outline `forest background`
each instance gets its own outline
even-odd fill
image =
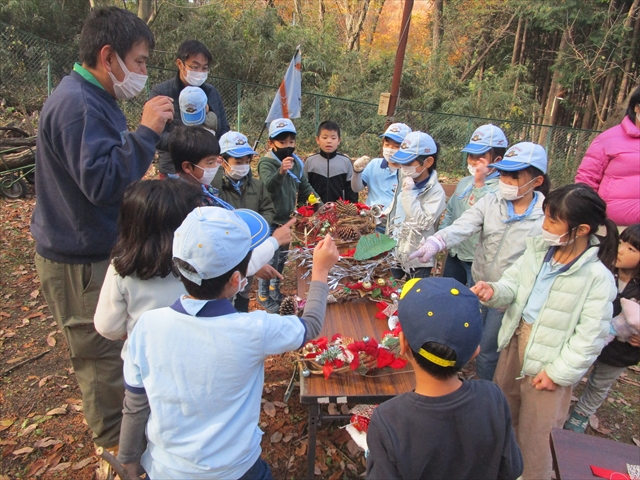
[[[39,110],[47,94],[46,77],[55,78],[50,88],[72,67],[83,20],[93,6],[115,5],[133,10],[151,26],[158,42],[149,62],[151,86],[175,75],[175,50],[184,39],[196,38],[208,45],[215,59],[210,69],[211,82],[220,90],[233,128],[239,128],[254,141],[276,91],[254,88],[253,84],[278,86],[297,45],[303,46],[303,91],[327,97],[303,97],[303,117],[315,108],[315,118],[300,119],[301,151],[314,148],[314,127],[323,119],[337,120],[345,130],[343,150],[351,156],[376,153],[384,121],[373,106],[382,92],[389,92],[401,24],[403,0],[0,0],[0,27],[15,29],[0,48],[0,95],[6,105],[30,111]],[[571,183],[575,170],[595,132],[574,132],[570,128],[600,131],[620,122],[629,94],[640,81],[640,0],[417,0],[414,4],[400,90],[399,113],[395,119],[430,133],[442,144],[447,166],[464,172],[464,160],[458,152],[474,128],[492,118],[505,130],[511,142],[530,140],[546,145],[552,164],[550,173],[556,184]],[[37,48],[19,40],[22,30],[53,43]],[[122,103],[132,123],[138,122],[143,95],[138,102]],[[336,97],[364,102],[368,105],[336,101]],[[35,90],[31,82],[37,75],[44,76]],[[59,45],[65,47],[63,62],[50,59],[61,56]],[[528,124],[556,126],[555,130]]]

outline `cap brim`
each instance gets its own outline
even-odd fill
[[[403,164],[407,164],[411,162],[416,159],[419,155],[412,153],[405,152],[401,151],[398,151],[392,156],[390,160],[395,163]]]
[[[183,124],[187,126],[200,125],[204,123],[206,115],[204,108],[200,112],[192,113],[186,113],[181,110],[181,117]]]
[[[275,130],[275,131],[269,134],[269,138],[274,138],[283,133],[290,133],[296,135],[298,135],[297,134],[296,130],[290,128],[284,127],[283,128]]]
[[[521,162],[517,162],[506,160],[504,160],[493,164],[492,163],[491,167],[499,170],[506,171],[517,171],[522,170],[531,166],[533,166],[529,163]]]
[[[245,209],[237,209],[233,211],[248,225],[251,235],[251,245],[250,250],[252,250],[261,244],[271,236],[269,224],[267,222],[262,216],[253,210]]]
[[[404,137],[403,137],[400,135],[392,133],[390,134],[386,134],[386,133],[379,136],[381,138],[388,138],[398,143],[402,143],[404,141]]]
[[[470,143],[462,149],[461,152],[465,153],[478,154],[482,154],[487,152],[491,150],[493,147],[485,145],[482,145]]]
[[[249,155],[257,155],[257,154],[254,150],[247,146],[243,147],[241,147],[230,149],[226,151],[221,151],[221,154],[226,154],[232,157],[237,158],[243,157]]]

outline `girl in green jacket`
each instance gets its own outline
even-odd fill
[[[618,237],[616,225],[606,217],[606,204],[590,186],[575,183],[550,192],[543,204],[545,214],[541,236],[528,238],[525,252],[503,275],[498,282],[478,282],[472,289],[483,303],[492,308],[508,306],[498,337],[498,348],[501,352],[494,379],[504,392],[510,405],[514,427],[524,460],[523,479],[551,478],[552,459],[549,444],[549,435],[552,427],[562,428],[569,410],[572,385],[579,381],[597,357],[604,346],[612,315],[612,302],[616,295],[615,282],[610,270],[616,258]]]

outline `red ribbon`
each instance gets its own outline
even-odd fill
[[[605,478],[611,480],[630,480],[630,478],[627,474],[610,470],[604,468],[591,465],[590,467],[593,474],[598,477]]]

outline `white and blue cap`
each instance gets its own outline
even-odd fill
[[[548,161],[546,151],[541,145],[530,142],[521,142],[509,148],[505,154],[502,160],[491,165],[492,168],[504,171],[517,171],[522,170],[531,166],[535,167],[546,174]]]
[[[205,120],[206,114],[207,96],[203,90],[199,87],[187,86],[181,92],[179,98],[179,103],[181,118],[184,125],[190,126],[203,124]]]
[[[264,242],[270,235],[269,226],[265,219],[256,212],[246,209],[229,210],[218,207],[198,207],[190,213],[174,233],[173,250],[173,257],[178,258],[189,264],[195,272],[188,271],[183,268],[179,268],[181,275],[200,286],[203,280],[219,277],[238,265],[248,252]]]
[[[219,142],[221,151],[220,154],[226,154],[232,157],[237,158],[243,157],[249,155],[255,155],[257,154],[249,145],[247,137],[239,132],[229,131],[220,137]]]
[[[399,143],[402,143],[407,135],[412,132],[410,127],[403,123],[392,123],[386,130],[383,134],[379,136],[382,138],[388,138]]]
[[[426,133],[419,131],[415,131],[407,134],[398,151],[389,159],[393,162],[401,164],[406,164],[410,163],[418,157],[426,155],[429,156],[437,153],[437,147],[435,142],[431,136]]]
[[[274,138],[282,133],[287,132],[297,134],[297,132],[293,123],[290,119],[286,118],[280,118],[272,121],[269,127],[269,138]]]
[[[480,127],[474,131],[469,142],[461,151],[462,152],[474,154],[483,154],[495,147],[502,148],[508,148],[508,142],[504,133],[500,128],[492,124],[487,124]]]

